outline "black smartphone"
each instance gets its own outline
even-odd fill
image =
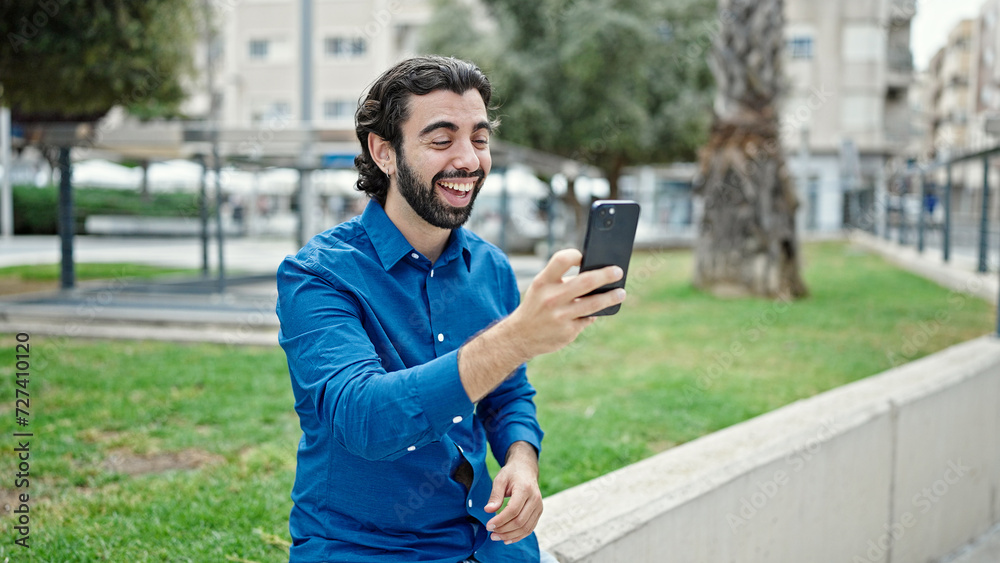
[[[633,247],[640,211],[640,205],[634,201],[622,200],[598,200],[593,203],[590,210],[580,272],[598,269],[612,265],[618,265],[625,273],[620,280],[599,288],[587,295],[606,292],[616,288],[624,288]],[[616,314],[620,308],[620,304],[603,309],[591,316],[604,316]]]

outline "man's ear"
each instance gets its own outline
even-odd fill
[[[371,132],[368,135],[368,149],[372,157],[376,164],[387,176],[391,176],[395,171],[395,153],[390,143],[376,134]]]

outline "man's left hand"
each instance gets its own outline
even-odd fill
[[[543,507],[542,498],[538,484],[538,466],[537,453],[532,445],[525,442],[515,442],[508,450],[505,464],[500,470],[494,480],[492,491],[488,502],[484,510],[492,514],[501,508],[504,498],[510,497],[507,507],[487,522],[487,530],[491,533],[490,538],[495,541],[503,541],[507,544],[516,542],[528,536],[534,529],[542,513]]]

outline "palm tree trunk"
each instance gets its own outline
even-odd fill
[[[808,292],[800,274],[800,254],[795,225],[797,198],[786,168],[779,135],[779,123],[775,107],[782,79],[780,60],[783,44],[783,0],[720,0],[721,31],[715,45],[713,69],[718,85],[714,121],[710,139],[701,156],[702,182],[696,190],[704,199],[704,210],[696,243],[695,285],[718,294],[792,298],[805,296]]]

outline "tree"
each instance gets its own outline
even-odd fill
[[[485,16],[460,0],[439,0],[432,20],[425,30],[423,50],[475,60],[491,77],[500,97],[501,138],[600,167],[610,184],[612,199],[619,196],[618,180],[624,168],[631,165],[694,159],[708,132],[712,81],[704,54],[713,32],[710,25],[712,10],[711,0],[680,0],[668,3],[655,0],[482,0]],[[580,213],[571,182],[567,202]]]
[[[185,96],[183,82],[190,70],[196,27],[194,23],[194,0],[6,0],[0,7],[0,37],[5,43],[0,49],[0,105],[10,106],[13,121],[23,125],[45,123],[94,123],[114,107],[121,106],[141,119],[174,115]],[[62,250],[61,287],[68,290],[75,285],[73,257],[73,223],[70,142],[66,140],[59,148],[58,160],[61,173],[59,205],[59,220]]]
[[[694,281],[697,286],[719,293],[738,293],[774,297],[793,298],[807,296],[807,289],[800,275],[800,251],[796,236],[795,215],[798,202],[785,165],[779,134],[779,121],[775,106],[782,84],[781,57],[783,46],[783,0],[719,0],[721,31],[715,42],[712,70],[717,82],[715,116],[709,141],[703,150],[701,161],[703,181],[697,190],[704,198],[704,212],[697,236]]]
[[[41,122],[92,122],[102,118],[113,106],[123,106],[132,114],[144,118],[173,116],[186,95],[182,84],[192,69],[193,42],[195,38],[194,0],[6,0],[0,9],[0,82],[3,87],[3,103],[11,107],[14,121],[22,123]]]

